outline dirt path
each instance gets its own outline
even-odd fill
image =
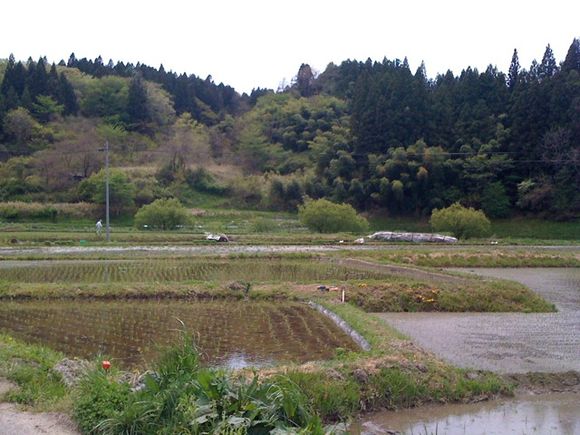
[[[75,425],[67,415],[56,413],[32,413],[19,410],[16,405],[5,403],[0,403],[0,434],[5,435],[36,435],[40,434],[49,435],[78,435]],[[0,397],[16,386],[8,381],[0,378]]]
[[[542,314],[508,313],[387,313],[376,314],[391,325],[412,338],[415,342],[459,367],[483,369],[503,373],[580,371],[580,286],[580,268],[570,269],[544,269],[478,269],[472,272],[485,276],[501,277],[521,282],[556,304],[559,312]]]

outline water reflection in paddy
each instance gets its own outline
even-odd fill
[[[356,346],[348,336],[339,329],[328,319],[304,304],[236,301],[174,301],[120,301],[96,302],[92,301],[16,302],[3,302],[0,306],[0,328],[14,336],[30,342],[41,343],[71,356],[91,358],[98,354],[110,356],[126,367],[143,365],[154,358],[160,347],[177,339],[181,325],[176,319],[183,321],[187,329],[194,332],[206,363],[234,367],[289,361],[301,362],[331,358],[338,347],[356,350]]]

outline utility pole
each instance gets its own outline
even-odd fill
[[[110,220],[109,215],[110,217],[109,211],[110,201],[109,203],[110,198],[109,181],[109,144],[108,139],[105,143],[105,161],[106,193],[106,241],[110,243]]]

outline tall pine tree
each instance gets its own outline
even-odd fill
[[[520,70],[520,66],[517,49],[514,49],[513,53],[512,58],[508,72],[508,79],[507,83],[510,90],[513,91],[518,81]]]
[[[151,120],[147,99],[147,92],[145,86],[141,77],[137,73],[131,81],[128,94],[127,111],[128,119],[130,128],[135,130],[142,131],[146,130],[147,124]]]
[[[580,73],[580,39],[575,38],[570,46],[565,59],[562,65],[562,71],[565,72],[576,71]]]

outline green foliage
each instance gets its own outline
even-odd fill
[[[466,239],[476,237],[483,237],[489,234],[491,224],[489,220],[481,210],[476,210],[472,208],[466,208],[457,203],[455,203],[449,207],[441,210],[435,209],[432,214],[430,221],[432,228],[436,231],[452,233],[456,238]]]
[[[343,419],[345,416],[352,415],[359,409],[361,397],[359,385],[352,379],[339,380],[330,378],[320,373],[306,373],[298,371],[292,371],[287,374],[288,378],[300,388],[308,398],[312,406],[324,421],[335,421]]]
[[[83,90],[83,96],[80,103],[82,113],[87,116],[96,117],[102,117],[119,121],[124,117],[128,103],[128,91],[129,87],[127,79],[112,76],[108,76],[100,79],[92,79],[87,81],[86,86]]]
[[[211,173],[202,167],[191,170],[191,169],[186,170],[184,175],[187,183],[190,187],[198,191],[217,195],[225,193],[226,189],[218,183]]]
[[[122,170],[116,169],[109,169],[109,198],[111,210],[114,214],[119,215],[126,209],[130,208],[134,205],[135,193],[135,187]],[[99,204],[105,204],[106,198],[106,171],[103,169],[81,182],[78,187],[79,197],[83,200]]]
[[[40,95],[36,97],[36,102],[32,104],[33,112],[37,118],[42,122],[47,122],[62,114],[64,110],[64,106],[60,104],[56,101],[50,96]]]
[[[167,230],[174,230],[181,226],[186,225],[191,221],[187,209],[175,198],[169,199],[156,199],[152,204],[145,205],[138,210],[135,216],[134,221],[135,226],[141,229],[145,227],[154,229]]]
[[[312,415],[305,397],[296,385],[287,378],[278,377],[274,380],[261,380],[256,376],[249,380],[244,377],[237,377],[222,370],[202,368],[199,363],[199,354],[191,336],[184,335],[182,342],[169,350],[160,360],[152,373],[145,376],[143,389],[130,393],[127,383],[119,383],[100,369],[90,374],[81,385],[79,400],[75,402],[75,417],[84,431],[100,434],[113,433],[165,434],[184,433],[198,434],[207,433],[226,433],[230,434],[267,433],[275,429],[282,431],[303,429],[305,433],[323,435],[323,430],[319,419]]]
[[[510,210],[510,202],[506,192],[505,188],[501,182],[495,182],[490,184],[484,189],[481,204],[482,208],[486,215],[492,218],[504,218],[509,216]]]
[[[347,204],[336,204],[324,199],[317,200],[308,200],[304,205],[299,207],[299,218],[302,223],[312,230],[323,233],[342,232],[340,231],[359,233],[368,230],[368,222],[362,217],[357,215],[353,207]]]
[[[3,128],[10,149],[14,155],[29,154],[29,153],[43,148],[47,145],[49,137],[49,132],[39,123],[32,117],[27,109],[20,107],[8,112],[4,117]]]
[[[103,421],[119,412],[119,410],[126,406],[129,400],[130,392],[130,386],[126,383],[122,383],[117,381],[118,372],[113,368],[109,372],[99,367],[99,363],[95,363],[95,368],[82,378],[75,392],[73,408],[73,416],[80,428],[85,433],[104,433],[97,429]]]

